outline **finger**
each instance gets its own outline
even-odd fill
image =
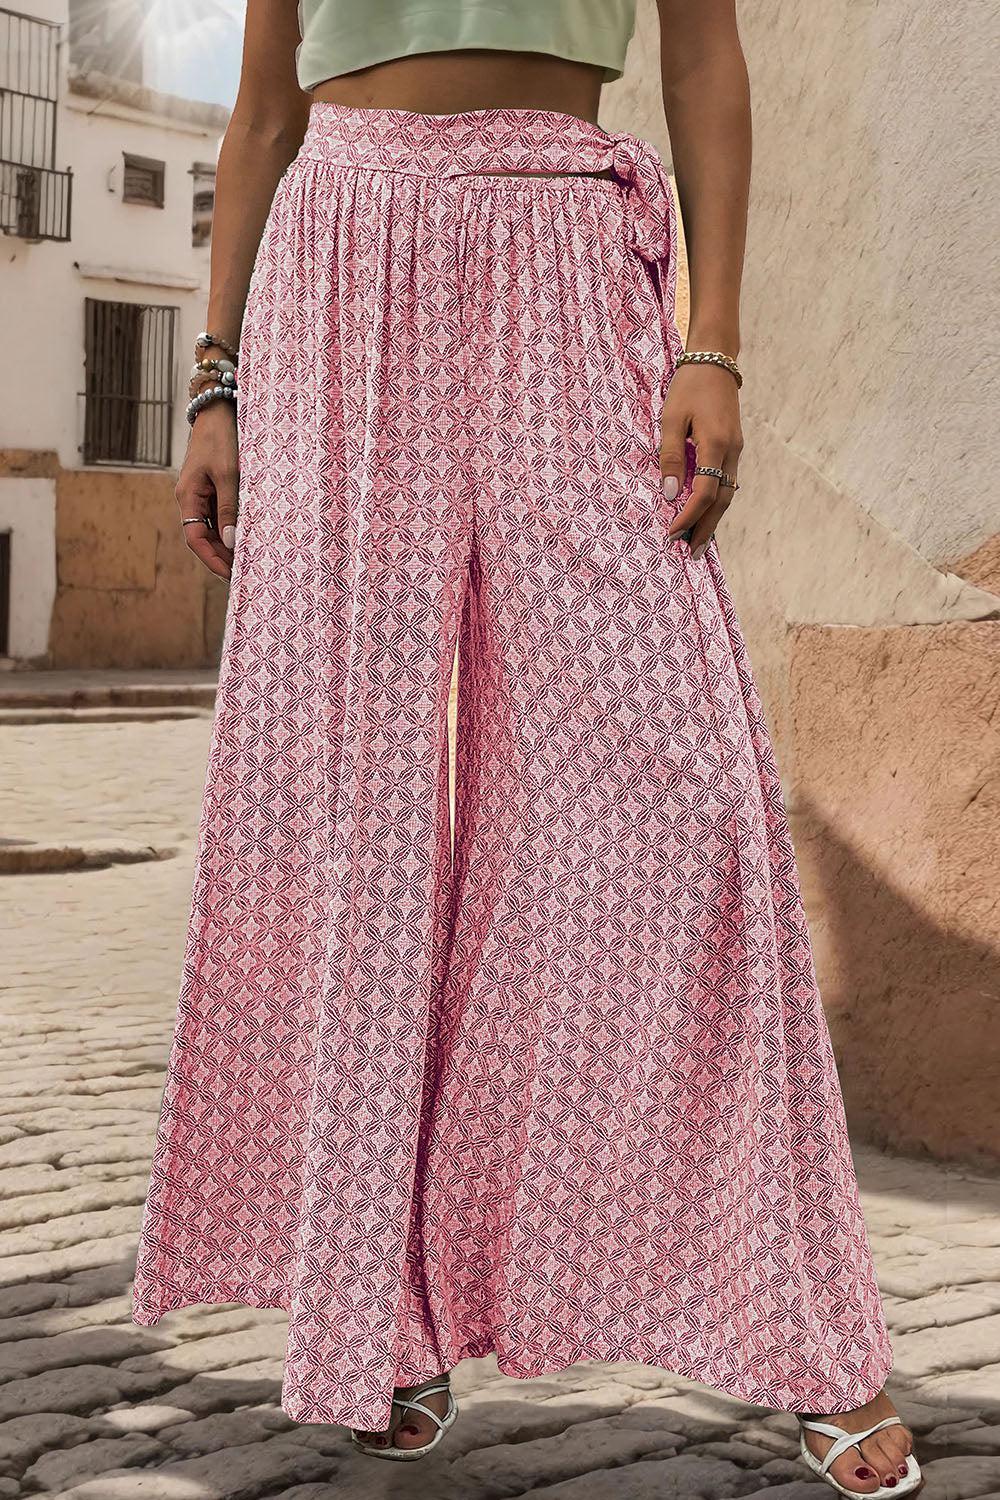
[[[685,484],[687,465],[686,441],[690,425],[690,417],[676,400],[671,404],[669,393],[661,414],[660,430],[661,434],[659,459],[664,497],[669,502],[675,500]]]
[[[689,500],[668,527],[668,541],[676,540],[686,531],[693,528],[690,543],[693,547],[697,525],[717,502],[719,478],[711,475],[695,473]],[[714,450],[703,444],[698,447],[697,464],[701,467],[721,467],[722,450]]]
[[[214,486],[206,471],[200,467],[183,470],[174,490],[175,499],[182,519],[202,515],[209,517],[215,494]]]
[[[218,532],[223,546],[231,561],[234,546],[238,516],[238,469],[228,467],[212,474],[215,490]]]
[[[693,530],[689,543],[693,560],[698,560],[704,553],[718,526],[733,500],[735,493],[734,487],[721,481],[717,482],[715,501],[709,509],[700,519]],[[726,475],[736,481],[739,453],[731,449],[717,466],[723,470]]]
[[[228,580],[231,575],[231,566],[224,547],[221,543],[210,531],[207,524],[191,524],[184,527],[186,545],[213,574]]]

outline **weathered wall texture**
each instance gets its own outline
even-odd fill
[[[217,658],[224,620],[226,584],[210,575],[179,540],[177,509],[173,493],[175,475],[169,471],[60,469],[56,483],[57,590],[49,644],[51,666],[170,667],[211,665]]]
[[[824,1001],[841,1060],[841,1077],[852,1126],[867,1138],[901,1147],[964,1157],[995,1156],[1000,1138],[1000,1050],[997,1045],[997,996],[1000,991],[1000,944],[996,941],[1000,855],[1000,632],[992,622],[959,623],[934,627],[858,628],[801,626],[789,636],[791,722],[799,741],[798,774],[791,792],[794,831]]]
[[[745,0],[739,13],[754,97],[755,162],[744,298],[744,452],[740,496],[720,530],[720,548],[766,704],[789,801],[819,970],[853,1128],[883,1142],[949,1156],[1000,1158],[998,986],[1000,923],[996,899],[998,796],[997,704],[1000,697],[1000,518],[987,443],[1000,393],[996,359],[984,337],[995,298],[1000,238],[987,184],[991,135],[986,64],[997,26],[988,0],[973,0],[961,13],[894,0],[838,0],[830,6],[784,9]],[[607,91],[605,127],[634,129],[664,147],[655,0],[642,0],[626,77]]]
[[[29,574],[41,598],[12,602],[12,631],[26,621],[13,654],[24,662],[52,668],[205,667],[217,663],[225,620],[227,585],[210,575],[184,545],[178,525],[174,471],[103,467],[80,470],[63,468],[55,450],[0,449],[0,527],[11,496],[23,486],[43,486],[54,493],[54,578],[47,577],[48,560],[34,563]],[[52,542],[46,537],[46,556]]]

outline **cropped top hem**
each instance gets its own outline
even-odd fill
[[[402,57],[441,51],[484,49],[539,53],[603,67],[607,83],[623,76],[624,52],[631,35],[623,37],[621,27],[605,27],[588,22],[584,35],[564,14],[554,16],[537,5],[533,12],[518,13],[514,31],[509,7],[442,5],[403,11],[404,26],[399,13],[382,20],[366,19],[362,28],[348,23],[324,27],[320,33],[303,23],[303,4],[299,4],[301,40],[294,55],[299,87],[307,91],[322,81]]]

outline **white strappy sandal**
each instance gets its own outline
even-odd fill
[[[799,1417],[801,1458],[809,1469],[834,1489],[851,1500],[896,1500],[919,1489],[923,1479],[918,1463],[911,1453],[906,1459],[907,1476],[900,1476],[895,1486],[880,1485],[875,1491],[855,1491],[839,1483],[829,1472],[832,1463],[850,1448],[857,1445],[880,1430],[891,1425],[904,1425],[899,1415],[893,1415],[860,1432],[850,1433],[833,1424]],[[805,1434],[807,1430],[831,1437],[834,1441],[822,1460],[817,1459],[806,1444]]]
[[[430,1442],[416,1448],[401,1448],[390,1445],[377,1446],[361,1441],[356,1429],[350,1429],[351,1440],[357,1450],[369,1456],[398,1461],[413,1461],[423,1458],[439,1444],[445,1433],[454,1422],[458,1413],[458,1408],[448,1380],[436,1377],[429,1381],[413,1387],[402,1387],[411,1393],[407,1399],[396,1395],[393,1400],[393,1409],[398,1408],[416,1411],[430,1418],[438,1427]],[[444,1392],[448,1394],[447,1408],[444,1416],[440,1417],[416,1398]]]

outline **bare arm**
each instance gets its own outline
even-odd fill
[[[751,118],[747,70],[737,32],[735,0],[659,0],[661,35],[661,72],[665,112],[670,136],[675,177],[685,228],[691,287],[691,313],[688,347],[717,349],[736,357],[740,344],[739,300],[746,232],[751,156]]]
[[[237,346],[254,262],[279,178],[299,148],[306,128],[310,99],[297,85],[293,56],[299,39],[296,0],[248,0],[240,83],[236,103],[220,149],[212,236],[210,290],[205,326],[213,333]],[[192,429],[188,449],[175,492],[183,518],[215,513],[215,527],[197,525],[184,527],[188,546],[214,573],[227,578],[231,571],[238,484],[238,461],[234,410],[230,402],[216,401],[201,411]]]
[[[299,38],[295,0],[248,0],[240,83],[235,105],[219,153],[211,257],[211,286],[206,325],[233,344],[237,341],[255,256],[279,178],[297,152],[305,132],[310,97],[299,89],[294,70],[294,51]]]
[[[737,27],[736,0],[658,0],[661,35],[661,68],[664,104],[687,247],[692,304],[686,345],[691,350],[719,351],[736,358],[740,348],[740,292],[746,235],[751,157],[751,120],[748,76]],[[663,412],[661,462],[667,499],[674,498],[685,481],[685,440],[696,444],[699,465],[719,467],[735,477],[742,441],[737,386],[731,374],[717,367],[684,365],[674,375]],[[670,535],[674,539],[691,527],[691,554],[700,556],[734,494],[709,476],[697,476],[690,499],[671,524]]]

